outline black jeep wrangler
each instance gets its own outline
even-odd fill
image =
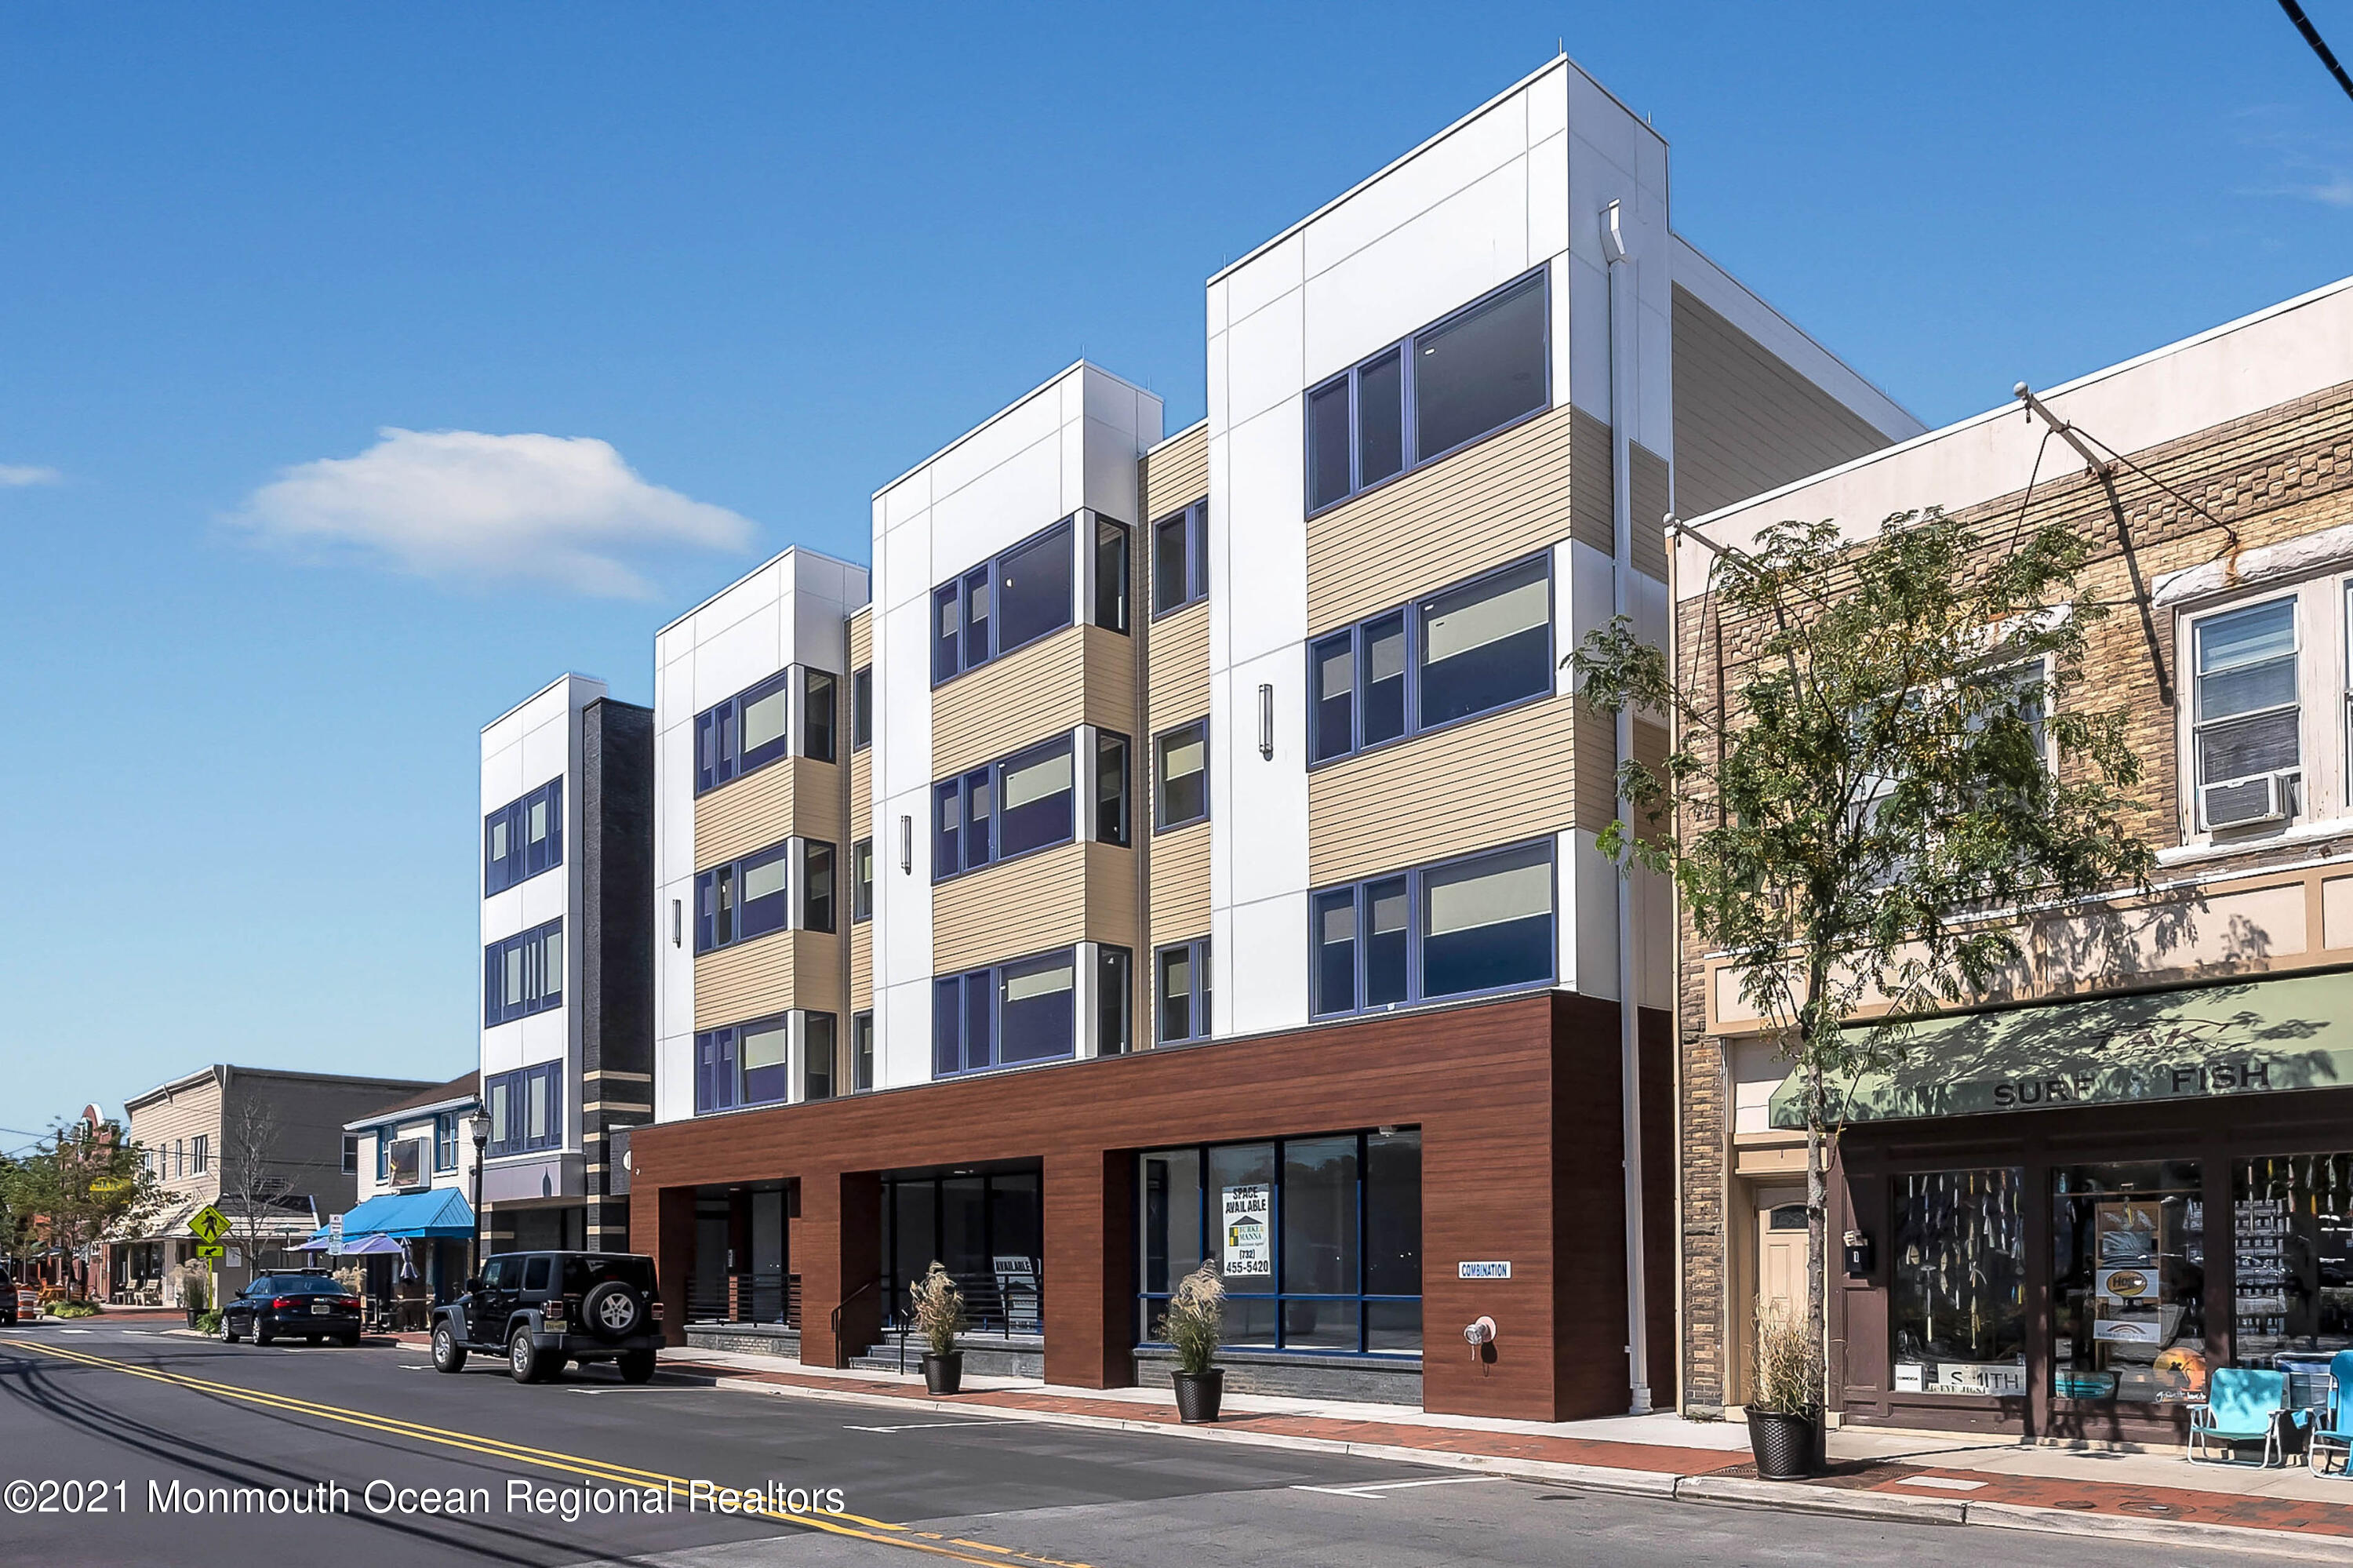
[[[614,1360],[625,1382],[643,1384],[652,1377],[663,1332],[653,1261],[643,1255],[578,1252],[517,1252],[490,1257],[464,1297],[434,1308],[431,1342],[434,1365],[445,1374],[462,1371],[470,1350],[504,1355],[514,1381],[533,1383],[557,1376],[565,1363]]]

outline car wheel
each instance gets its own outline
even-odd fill
[[[633,1384],[642,1384],[650,1381],[656,1370],[657,1357],[655,1351],[645,1350],[624,1352],[617,1360],[618,1369],[623,1382]]]
[[[446,1373],[456,1373],[461,1372],[466,1362],[467,1351],[459,1342],[449,1323],[445,1319],[434,1329],[431,1344],[433,1363],[438,1371]]]
[[[531,1332],[527,1326],[518,1326],[512,1333],[508,1348],[508,1359],[511,1376],[518,1383],[530,1383],[542,1381],[543,1368],[541,1357],[532,1342]]]
[[[226,1343],[234,1344],[238,1342],[240,1337],[235,1327],[233,1319],[224,1312],[221,1317],[219,1328],[219,1337]]]
[[[582,1315],[591,1331],[608,1341],[624,1340],[640,1331],[648,1314],[645,1306],[634,1289],[619,1280],[606,1280],[590,1290],[583,1301]]]
[[[361,1336],[358,1330],[351,1330],[336,1336],[336,1342],[343,1348],[355,1349],[360,1345]]]
[[[257,1318],[253,1327],[253,1341],[259,1346],[268,1346],[273,1342],[275,1336],[271,1329]]]

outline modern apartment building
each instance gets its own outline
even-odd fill
[[[2353,1344],[2353,280],[2040,393],[2063,433],[2014,402],[1699,518],[1710,544],[1736,548],[1775,520],[1832,518],[1859,538],[1893,513],[1935,505],[1980,525],[1989,550],[2047,523],[2097,543],[2084,592],[2114,607],[2094,628],[2086,679],[2062,701],[2126,714],[2145,775],[2136,827],[2156,854],[2154,883],[2067,907],[2008,912],[2027,959],[2000,995],[1916,1023],[1906,1065],[1857,1083],[1833,1174],[1830,1232],[1861,1245],[1852,1263],[1832,1248],[1831,1400],[1847,1423],[2177,1443],[2212,1367],[2309,1365]],[[1805,1293],[1802,1120],[1780,1060],[1724,959],[1690,942],[1682,976],[1683,1403],[1700,1414],[1736,1406],[1747,1393],[1746,1332],[1758,1306]],[[1704,683],[1733,679],[1754,646],[1709,594],[1709,546],[1683,543],[1677,557],[1681,662]]]
[[[1661,889],[1620,880],[1592,843],[1615,813],[1615,758],[1664,735],[1614,727],[1576,703],[1560,658],[1618,612],[1662,641],[1669,626],[1663,514],[1715,508],[1919,432],[1919,425],[1673,232],[1665,140],[1566,59],[1556,60],[1219,272],[1206,285],[1208,418],[1170,435],[1155,394],[1080,362],[876,492],[869,571],[792,550],[662,630],[657,648],[658,1124],[633,1136],[632,1243],[659,1258],[670,1324],[760,1325],[810,1363],[838,1366],[873,1344],[931,1260],[946,1263],[990,1327],[1058,1383],[1120,1385],[1167,1365],[1155,1329],[1173,1284],[1207,1261],[1229,1293],[1226,1362],[1234,1387],[1317,1389],[1458,1412],[1555,1418],[1625,1410],[1673,1381],[1672,933]]]
[[[481,733],[483,989],[480,1094],[490,1125],[481,1184],[485,1248],[627,1247],[628,1203],[612,1187],[629,1129],[651,1119],[654,925],[652,712],[609,697],[602,681],[567,674],[491,723]]]
[[[109,1297],[178,1306],[196,1241],[186,1222],[206,1204],[216,1205],[232,1224],[225,1243],[235,1251],[213,1273],[231,1291],[259,1269],[307,1266],[301,1246],[329,1215],[353,1207],[355,1176],[346,1154],[343,1123],[357,1114],[432,1086],[415,1080],[213,1065],[160,1085],[126,1101],[129,1137],[143,1147],[165,1202],[137,1235],[109,1241]]]

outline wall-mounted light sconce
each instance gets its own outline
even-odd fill
[[[682,900],[673,898],[671,902],[672,922],[672,939],[674,948],[682,946]]]
[[[898,837],[899,863],[902,874],[911,874],[913,859],[913,836],[912,815],[902,814],[898,819]]]
[[[1273,712],[1273,686],[1270,683],[1262,683],[1259,686],[1258,747],[1262,758],[1271,760],[1274,755]]]

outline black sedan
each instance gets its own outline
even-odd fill
[[[330,1336],[347,1347],[358,1344],[362,1334],[362,1301],[335,1278],[320,1275],[280,1275],[260,1277],[222,1305],[219,1336],[233,1344],[249,1332],[257,1344],[267,1345],[279,1337],[300,1337],[314,1346]]]

